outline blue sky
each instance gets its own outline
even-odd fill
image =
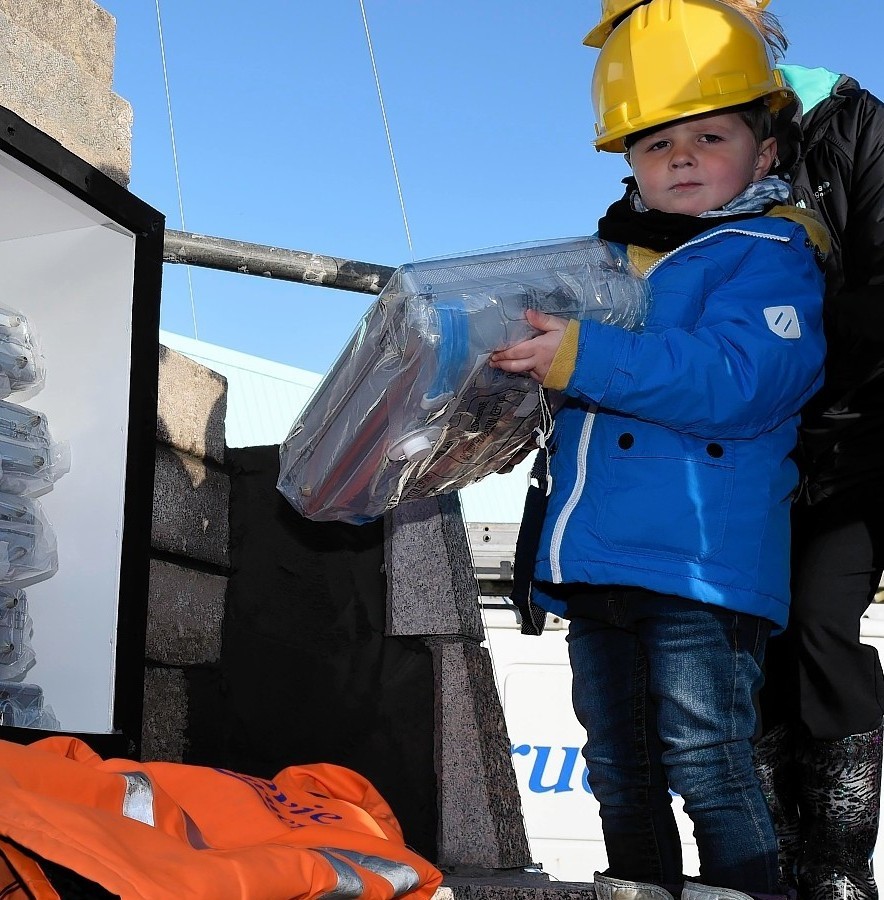
[[[358,0],[212,0],[160,0],[185,222],[188,231],[395,266],[413,258],[407,243]],[[503,244],[591,233],[600,214],[617,195],[626,166],[620,157],[594,152],[588,86],[596,53],[580,43],[598,15],[598,0],[444,0],[364,0],[403,192],[416,259]],[[363,295],[194,268],[190,269],[199,339],[287,364],[323,372],[343,347],[372,298]],[[154,0],[98,0],[118,22],[114,89],[134,107],[131,191],[166,214],[168,228],[181,228]],[[847,71],[880,96],[884,95],[881,35],[884,31],[882,0],[772,0],[792,42],[787,62]],[[165,265],[161,327],[191,337],[195,336],[185,267]]]

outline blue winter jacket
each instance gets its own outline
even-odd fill
[[[549,594],[543,582],[637,586],[757,615],[784,627],[789,605],[789,506],[798,478],[790,454],[795,448],[799,409],[822,384],[824,343],[821,320],[824,277],[805,228],[788,219],[766,216],[712,228],[656,262],[647,273],[654,298],[645,331],[637,334],[589,320],[581,323],[575,368],[564,392],[568,401],[556,415],[550,463],[552,489],[535,568],[534,602],[557,614],[580,614]]]

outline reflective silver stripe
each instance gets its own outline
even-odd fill
[[[364,883],[354,868],[328,851],[317,848],[316,852],[326,859],[337,875],[337,884],[333,890],[322,895],[318,900],[325,900],[325,898],[342,898],[342,900],[352,900],[361,896],[364,890]],[[342,851],[333,851],[337,854]]]
[[[122,810],[123,816],[151,826],[155,825],[153,802],[154,798],[152,785],[149,779],[144,773],[133,772],[131,773],[120,773],[126,779],[126,787]]]
[[[380,857],[367,855],[354,851],[336,849],[334,852],[356,863],[388,881],[394,889],[394,897],[399,897],[417,888],[420,882],[420,877],[414,868],[406,864]]]
[[[570,517],[580,500],[586,481],[588,448],[595,417],[595,411],[586,414],[578,446],[576,463],[577,471],[573,488],[571,493],[555,523],[551,540],[550,555],[551,574],[553,583],[558,584],[562,583],[562,575],[560,555],[564,532]]]

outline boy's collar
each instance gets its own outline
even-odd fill
[[[777,176],[767,176],[758,181],[751,183],[738,195],[718,209],[707,211],[697,216],[704,219],[749,214],[763,214],[772,203],[785,204],[790,203],[792,198],[790,186]],[[648,207],[644,204],[633,178],[634,189],[630,197],[631,207],[638,212],[648,212]]]

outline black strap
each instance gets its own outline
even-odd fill
[[[547,611],[532,602],[533,573],[548,501],[547,486],[547,448],[541,448],[538,452],[532,469],[516,546],[513,570],[513,586],[510,598],[521,614],[521,634],[540,636],[545,626]]]

